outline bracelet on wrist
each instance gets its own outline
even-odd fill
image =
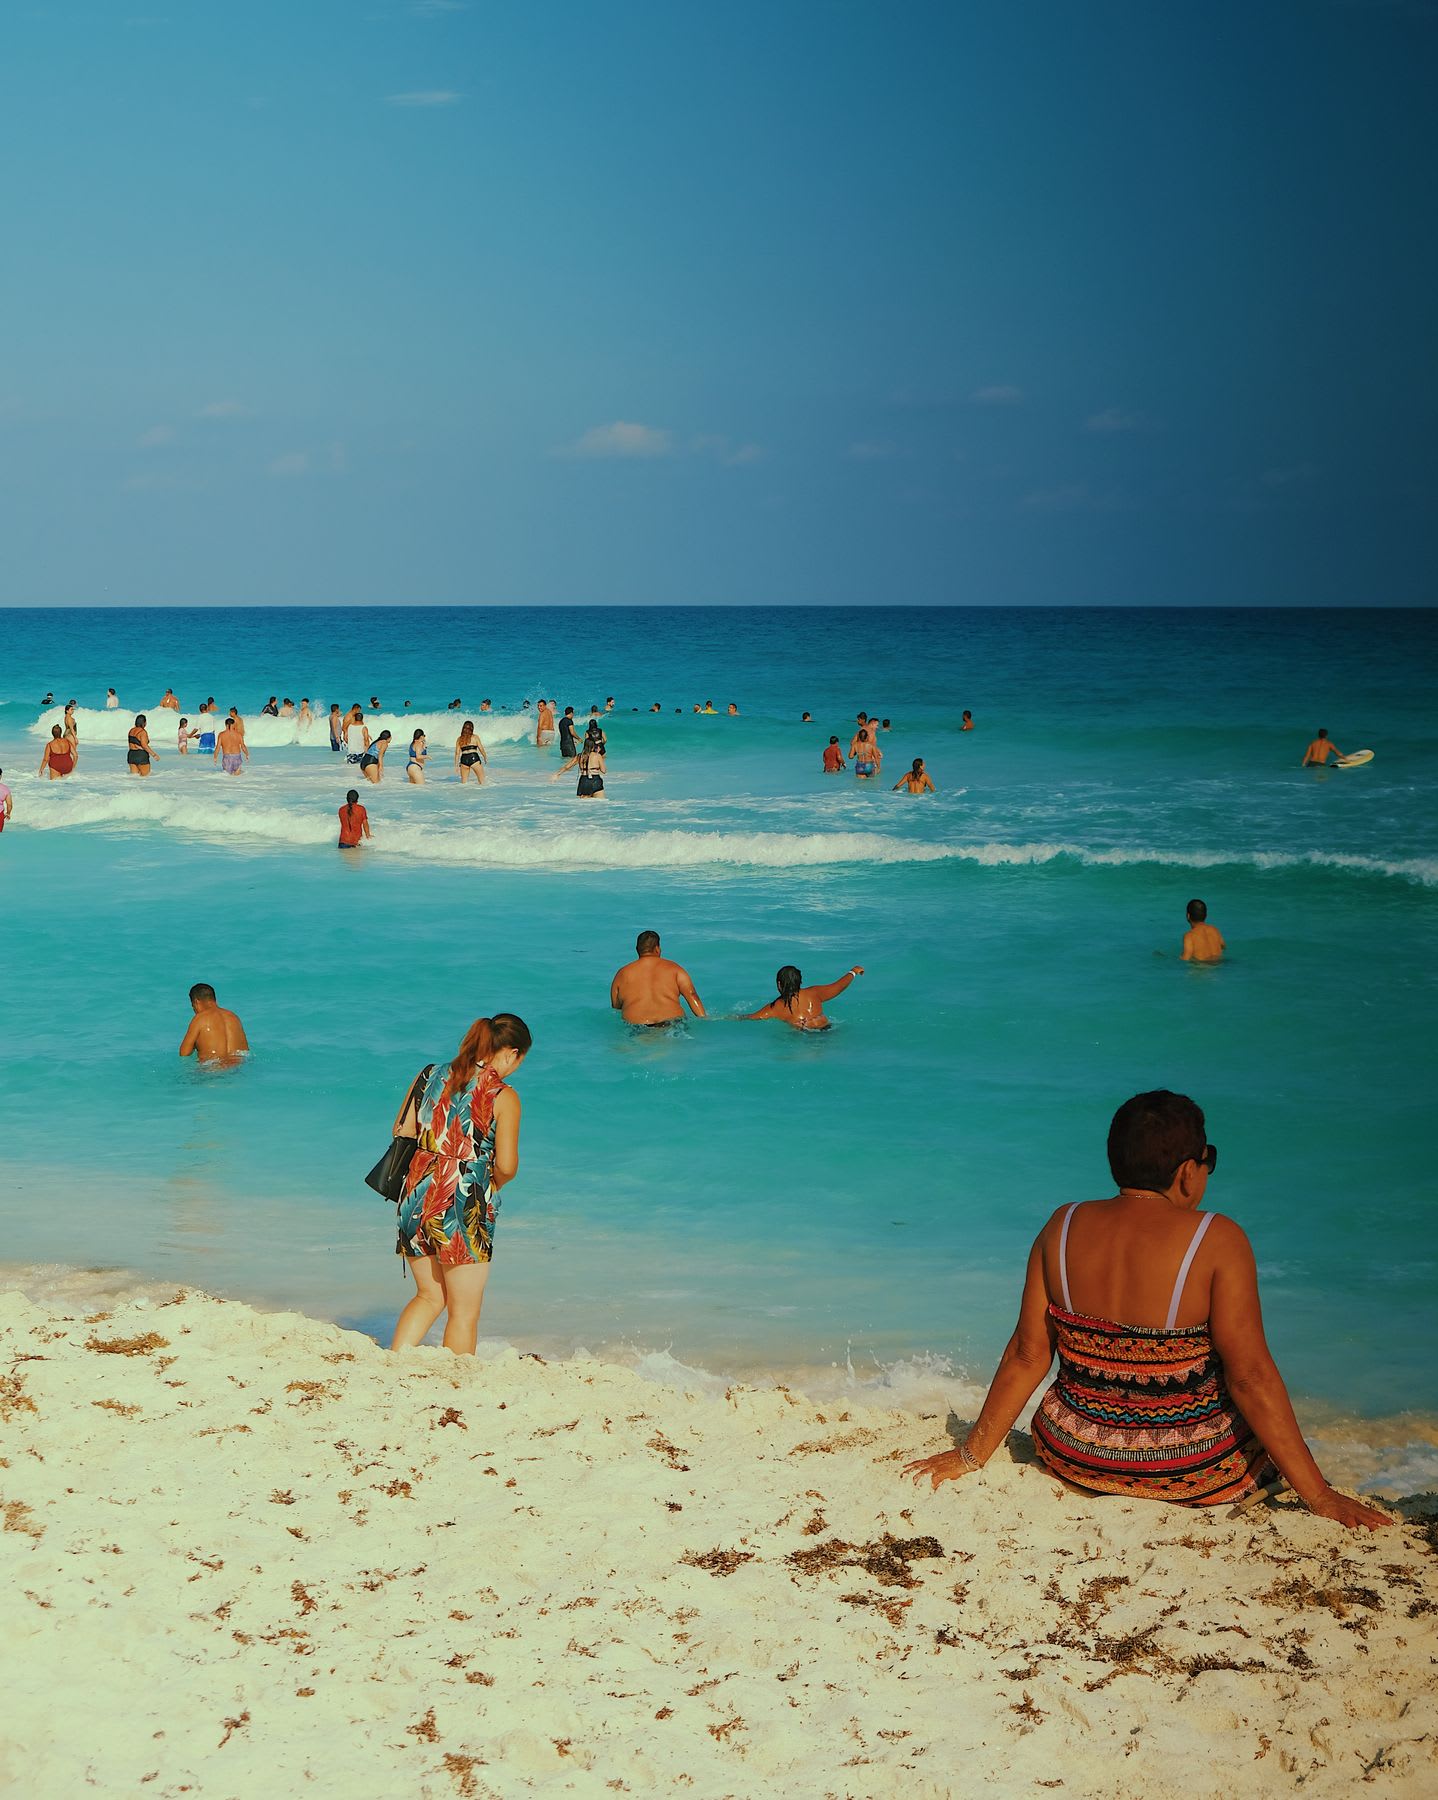
[[[967,1440],[958,1446],[958,1452],[965,1469],[970,1472],[978,1472],[982,1465],[973,1454]]]

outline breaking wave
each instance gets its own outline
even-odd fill
[[[871,864],[967,863],[998,869],[1068,863],[1105,869],[1148,865],[1201,870],[1229,866],[1264,872],[1326,868],[1368,877],[1401,880],[1427,887],[1438,886],[1438,856],[1389,859],[1343,853],[1088,847],[1067,842],[937,841],[869,831],[798,832],[560,826],[548,809],[508,807],[506,815],[382,822],[367,854],[438,864],[499,868],[600,870],[747,867],[776,869]],[[78,790],[68,783],[40,784],[14,822],[16,828],[60,829],[89,826],[151,826],[214,840],[240,839],[281,845],[320,846],[334,841],[333,810],[278,803],[252,789],[243,797],[186,797],[123,781],[108,791]]]

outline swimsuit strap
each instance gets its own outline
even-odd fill
[[[1166,1331],[1174,1329],[1184,1287],[1190,1268],[1202,1239],[1216,1215],[1205,1214],[1193,1234],[1177,1275],[1165,1324]]]
[[[1066,1265],[1066,1248],[1072,1216],[1080,1203],[1070,1203],[1064,1214],[1059,1245],[1059,1270],[1065,1312],[1072,1312]]]

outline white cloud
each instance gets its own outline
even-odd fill
[[[1110,407],[1087,418],[1084,425],[1085,431],[1096,434],[1114,434],[1140,431],[1146,428],[1146,420],[1141,413],[1126,410],[1116,407]]]
[[[312,470],[312,459],[309,451],[291,451],[277,456],[268,464],[268,474],[278,477],[293,477],[305,475]]]
[[[860,461],[874,461],[891,459],[896,453],[896,447],[892,442],[885,440],[862,440],[849,443],[846,454],[850,459]]]
[[[144,449],[155,448],[170,444],[175,440],[176,432],[173,426],[166,424],[157,424],[144,431],[136,440],[136,447]]]
[[[978,406],[997,407],[1009,407],[1022,405],[1024,398],[1023,390],[1015,386],[999,384],[981,387],[974,391],[970,397],[971,403]]]
[[[393,94],[386,97],[386,104],[392,107],[407,108],[442,108],[458,103],[463,97],[459,92],[451,90],[419,90]]]
[[[250,417],[250,409],[237,401],[231,400],[219,400],[207,404],[198,409],[195,417],[210,419],[227,419]]]
[[[617,458],[622,459],[650,459],[670,456],[673,452],[673,440],[671,432],[628,421],[615,421],[609,424],[591,427],[577,439],[555,451],[557,455],[587,459]]]

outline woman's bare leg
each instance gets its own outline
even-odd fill
[[[484,1291],[491,1265],[484,1263],[445,1268],[441,1273],[448,1312],[443,1339],[443,1347],[457,1354],[473,1354],[476,1346],[478,1324]]]
[[[433,1257],[406,1259],[417,1290],[400,1314],[392,1339],[391,1348],[396,1350],[420,1345],[445,1306],[445,1292],[439,1262]]]

